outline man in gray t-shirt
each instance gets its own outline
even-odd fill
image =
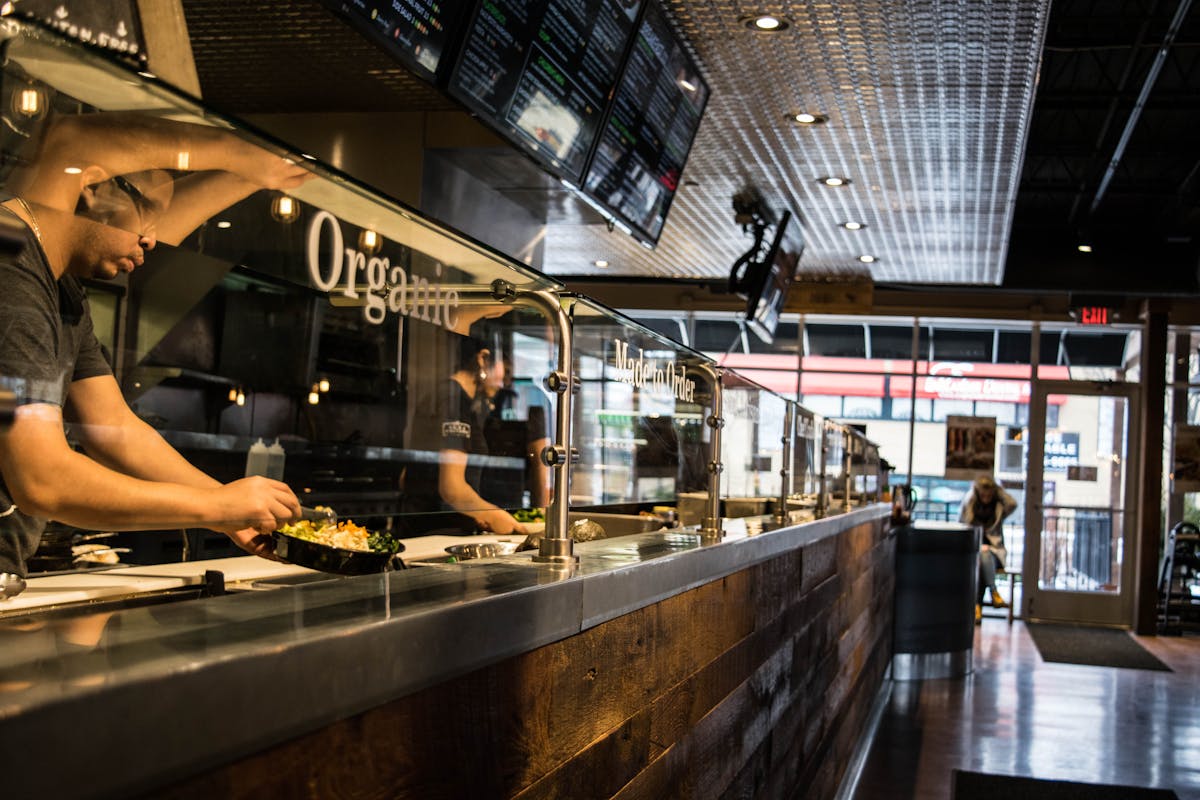
[[[5,221],[26,228],[24,252],[0,264],[0,377],[17,391],[18,404],[10,430],[0,433],[0,571],[22,575],[48,519],[87,529],[146,530],[205,527],[224,532],[248,552],[270,556],[270,531],[299,515],[299,502],[286,484],[257,476],[223,485],[190,464],[129,408],[97,343],[80,279],[109,279],[136,269],[159,240],[177,243],[211,215],[260,188],[292,188],[308,177],[300,167],[219,129],[187,125],[130,114],[86,114],[53,120],[38,143],[36,161],[14,172],[6,185],[12,193],[0,206]],[[75,450],[66,439],[64,424],[70,421],[83,452]],[[184,163],[194,172],[178,177]]]

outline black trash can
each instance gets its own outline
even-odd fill
[[[966,675],[971,671],[974,633],[974,608],[977,601],[977,581],[980,529],[959,523],[932,521],[917,521],[897,528],[894,633],[893,680],[915,680]]]

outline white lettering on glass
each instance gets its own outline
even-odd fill
[[[312,218],[307,235],[306,256],[310,279],[318,290],[330,293],[337,289],[344,276],[345,282],[340,291],[347,299],[363,298],[363,317],[372,324],[383,324],[389,312],[453,329],[458,320],[459,291],[441,285],[442,265],[436,265],[436,281],[432,282],[424,276],[411,275],[400,265],[392,265],[388,257],[370,256],[352,247],[346,247],[339,220],[327,211],[320,211]]]
[[[636,354],[636,358],[630,358],[630,344],[619,339],[614,339],[616,380],[623,382],[661,396],[672,396],[686,402],[694,402],[695,382],[686,377],[686,368],[672,360],[665,362],[660,366],[655,359],[646,359],[643,352],[637,348],[632,348]]]

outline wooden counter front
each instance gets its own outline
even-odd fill
[[[173,798],[252,797],[554,798],[833,797],[891,659],[894,545],[880,516],[579,632],[569,637],[381,705],[174,786],[156,795]],[[263,691],[271,691],[270,676],[263,676]]]

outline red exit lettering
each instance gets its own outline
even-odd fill
[[[1081,324],[1088,325],[1105,325],[1109,323],[1109,317],[1110,309],[1102,307],[1081,307],[1079,310],[1079,320]]]

